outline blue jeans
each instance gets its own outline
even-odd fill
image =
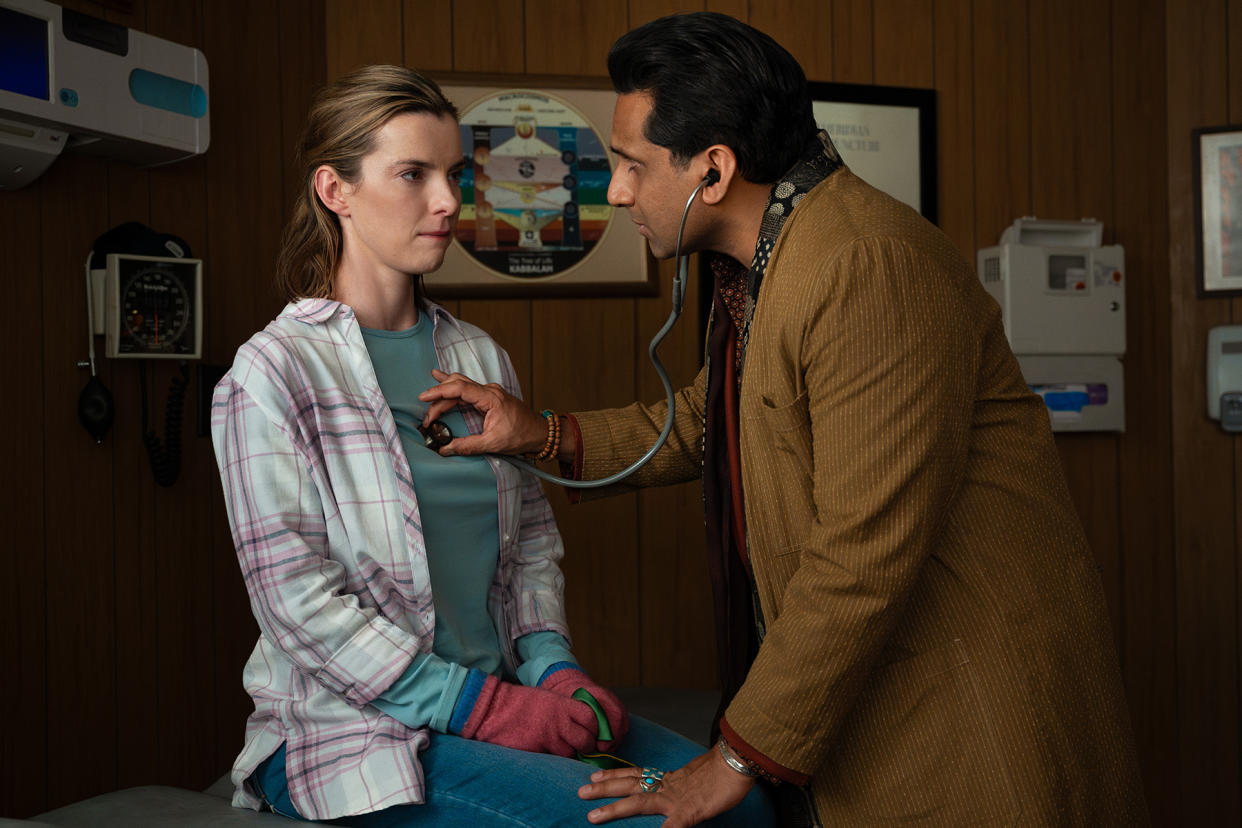
[[[426,803],[396,806],[368,814],[334,820],[331,824],[376,828],[460,826],[542,828],[589,825],[585,814],[611,800],[581,800],[576,793],[596,768],[578,761],[547,754],[531,753],[433,732],[429,748],[420,755],[426,786]],[[626,738],[610,752],[638,765],[675,770],[706,750],[702,746],[642,717],[631,716],[631,728]],[[284,771],[285,751],[284,745],[256,769],[250,780],[274,812],[302,820],[289,798]],[[717,827],[760,828],[777,823],[767,792],[757,785],[743,802],[729,812],[702,824]],[[633,817],[613,823],[622,828],[658,828],[664,820],[663,815]]]

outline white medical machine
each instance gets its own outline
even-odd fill
[[[1219,421],[1223,430],[1230,432],[1242,432],[1242,325],[1216,326],[1209,331],[1207,350],[1207,372],[1206,381],[1208,415]]]
[[[1023,217],[1003,232],[999,245],[978,251],[978,273],[985,289],[1001,305],[1005,331],[1028,384],[1046,403],[1054,431],[1124,431],[1124,386],[1122,361],[1126,346],[1124,252],[1120,245],[1102,246],[1103,226],[1093,219],[1062,221]]]
[[[44,0],[0,0],[0,191],[20,188],[40,176],[66,147],[148,167],[172,162],[206,152],[210,141],[208,68],[200,51],[66,9]]]

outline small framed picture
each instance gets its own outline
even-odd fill
[[[1198,262],[1198,293],[1201,297],[1242,295],[1242,126],[1221,126],[1193,130],[1193,169],[1196,175],[1195,202],[1196,254]]]
[[[933,223],[937,223],[937,204],[935,90],[904,87],[812,82],[809,86],[815,118],[821,128],[827,130],[844,162],[860,178],[911,207]]]
[[[455,237],[440,269],[426,278],[425,285],[431,297],[542,297],[655,295],[659,289],[645,242],[626,210],[610,206],[606,197],[614,163],[608,147],[616,95],[606,81],[547,76],[443,75],[436,76],[445,94],[458,108],[463,156],[467,165],[461,181],[462,205]]]

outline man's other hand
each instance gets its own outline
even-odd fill
[[[662,828],[687,828],[733,808],[743,800],[755,784],[754,778],[745,776],[729,768],[715,749],[692,759],[684,768],[665,774],[658,792],[643,793],[640,786],[640,769],[626,768],[594,772],[591,776],[592,783],[579,788],[578,794],[581,799],[625,797],[588,813],[589,822],[596,824],[639,814],[664,814],[667,818]]]

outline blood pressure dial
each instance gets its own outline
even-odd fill
[[[199,358],[201,347],[201,260],[110,254],[108,258],[108,353],[110,357],[153,358]]]
[[[125,286],[121,300],[121,319],[125,333],[138,347],[153,350],[166,349],[184,335],[189,322],[189,312],[192,306],[185,286],[182,281],[160,267],[148,267],[137,271]]]

